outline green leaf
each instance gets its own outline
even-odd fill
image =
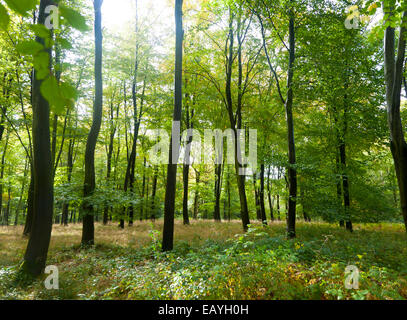
[[[74,28],[80,31],[84,32],[89,30],[89,28],[86,23],[86,20],[81,14],[74,10],[65,6],[61,5],[60,4],[59,10],[62,17],[66,19],[69,24]]]
[[[48,67],[49,69],[49,55],[47,52],[43,51],[42,51],[34,55],[33,63],[34,67],[39,74],[45,74],[45,72],[49,72]],[[39,78],[37,77],[37,79],[41,79]]]
[[[6,8],[0,3],[0,29],[5,30],[6,30],[8,26],[10,21],[10,17],[9,16]]]
[[[51,76],[42,82],[40,89],[42,95],[49,103],[51,107],[55,107],[56,110],[59,111],[64,108],[64,104],[61,98],[60,91],[57,80],[54,76]]]
[[[72,49],[72,44],[67,40],[63,38],[59,38],[56,40],[59,45],[60,45],[62,49],[66,49],[67,50]]]
[[[19,54],[26,55],[34,55],[43,50],[45,48],[41,44],[33,40],[29,40],[27,41],[23,41],[17,44],[16,47],[17,51],[21,53]]]
[[[50,73],[48,69],[43,69],[39,70],[36,70],[36,79],[38,80],[42,80],[46,79],[49,75],[49,73]]]
[[[35,24],[37,25],[31,25],[30,28],[34,31],[35,35],[41,38],[45,38],[43,39],[50,37],[50,32],[45,26],[40,24]]]
[[[9,8],[23,16],[27,16],[27,12],[34,10],[37,4],[37,0],[4,0]]]
[[[43,96],[49,103],[51,107],[58,114],[64,114],[64,108],[73,106],[76,99],[77,95],[76,89],[69,84],[63,82],[59,84],[57,80],[54,76],[50,76],[42,83],[40,89]]]
[[[75,88],[68,83],[63,82],[63,83],[60,84],[61,93],[64,98],[65,99],[71,101],[71,100],[74,101],[77,99],[77,92]]]

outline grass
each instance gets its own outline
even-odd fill
[[[0,227],[0,298],[5,299],[359,299],[407,299],[407,237],[402,224],[357,224],[352,234],[334,225],[323,223],[298,223],[296,240],[285,239],[285,223],[277,222],[264,228],[256,223],[246,234],[242,234],[241,222],[217,223],[206,221],[192,222],[191,226],[184,226],[180,220],[176,222],[174,252],[162,254],[160,248],[162,221],[153,224],[149,222],[138,222],[132,227],[121,230],[115,225],[96,225],[96,247],[82,250],[79,245],[82,225],[54,226],[47,264],[59,266],[59,290],[45,290],[44,278],[33,281],[22,281],[17,271],[23,256],[27,240],[22,237],[22,227]],[[359,289],[346,289],[344,285],[344,272],[347,265],[356,265],[360,271]]]

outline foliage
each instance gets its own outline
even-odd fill
[[[407,299],[407,272],[405,238],[401,224],[356,225],[355,232],[352,236],[330,224],[299,224],[299,239],[286,241],[284,227],[281,223],[268,227],[252,225],[247,233],[223,240],[202,239],[198,242],[180,238],[176,243],[174,252],[162,253],[159,248],[158,231],[151,225],[146,224],[146,231],[150,230],[150,244],[138,249],[105,243],[86,250],[62,243],[53,248],[50,263],[61,266],[60,291],[43,290],[43,279],[24,287],[13,281],[16,268],[3,266],[0,270],[0,297],[7,299],[19,299],[31,296],[38,299],[279,299],[332,299],[336,300],[395,299]],[[360,271],[359,290],[351,290],[344,287],[345,267],[351,264],[356,265]],[[207,228],[213,223],[191,226],[188,232],[197,236],[202,228]],[[214,224],[218,231],[224,231],[225,225]]]

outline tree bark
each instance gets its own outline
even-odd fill
[[[222,168],[222,164],[215,164],[215,202],[214,215],[214,219],[216,222],[220,222],[221,220],[220,208],[221,188],[221,180]]]
[[[155,221],[156,217],[155,211],[156,211],[155,205],[156,197],[157,184],[158,176],[158,167],[155,167],[154,170],[153,182],[152,187],[151,207],[151,220],[154,221]]]
[[[168,251],[173,249],[174,225],[175,197],[177,168],[178,156],[173,160],[173,152],[179,156],[179,150],[174,150],[174,148],[178,148],[179,137],[175,137],[173,132],[171,136],[169,155],[169,162],[167,172],[167,179],[165,200],[164,217],[163,239],[162,246],[162,251]],[[174,115],[173,116],[173,123],[181,121],[182,107],[182,87],[183,43],[183,38],[184,34],[183,27],[183,12],[182,10],[183,0],[175,0],[176,40],[175,67]]]
[[[238,100],[238,105],[236,117],[233,112],[233,103],[231,86],[232,84],[232,78],[234,54],[234,35],[233,24],[234,16],[230,7],[229,9],[229,51],[227,59],[226,72],[226,84],[225,88],[226,94],[226,104],[231,127],[234,131],[235,157],[235,170],[239,194],[241,213],[241,217],[244,231],[247,231],[250,224],[249,214],[246,194],[245,185],[245,176],[241,174],[240,169],[243,169],[240,163],[241,162],[240,153],[241,150],[240,145],[240,138],[238,132],[241,127],[241,92],[239,92]],[[241,60],[241,45],[238,54]]]
[[[286,108],[286,117],[288,133],[288,151],[289,165],[288,170],[289,196],[288,205],[287,228],[287,234],[288,238],[296,238],[296,232],[295,228],[296,218],[296,208],[297,186],[296,158],[293,114],[292,110],[293,104],[293,80],[294,72],[295,50],[295,24],[293,8],[290,8],[289,14],[290,18],[289,25],[289,68],[287,82],[287,86],[288,90],[285,108]],[[293,0],[290,0],[290,5],[293,5]]]
[[[142,221],[143,220],[144,212],[145,197],[146,191],[146,157],[144,157],[143,169],[143,173],[142,190],[141,194],[140,213],[140,221]],[[147,184],[148,186],[148,181]]]
[[[85,154],[85,169],[84,192],[84,198],[91,196],[94,192],[95,188],[95,150],[101,126],[103,109],[103,90],[102,67],[103,42],[102,27],[102,20],[101,9],[103,0],[94,0],[95,28],[94,27],[95,39],[95,96],[92,126],[88,137]],[[83,212],[82,219],[83,223],[82,238],[81,244],[85,246],[90,246],[94,244],[94,209],[91,203],[85,200],[82,207]]]
[[[274,221],[273,207],[274,197],[272,202],[271,197],[271,185],[270,180],[271,164],[268,168],[267,185],[268,200],[269,204],[270,214],[271,221]]]
[[[18,204],[16,209],[14,225],[17,226],[19,222],[19,215],[21,207],[22,201],[24,195],[26,183],[26,181],[28,173],[29,159],[26,159],[24,173],[23,181],[22,183],[20,195]]]
[[[4,147],[2,154],[1,162],[0,175],[0,217],[2,216],[3,210],[3,183],[5,164],[5,159],[8,147],[9,139],[9,131],[7,131],[6,139]]]
[[[386,95],[387,107],[388,123],[390,134],[391,149],[394,161],[395,168],[399,187],[401,208],[406,230],[407,233],[407,146],[404,135],[404,131],[400,115],[401,93],[402,82],[406,44],[405,33],[406,31],[405,24],[407,20],[407,10],[403,14],[398,42],[397,55],[395,59],[395,29],[390,26],[386,28],[385,35],[385,43],[384,47],[385,65]],[[386,12],[392,15],[392,12]]]
[[[256,212],[256,216],[258,221],[262,221],[262,216],[260,204],[260,199],[259,190],[257,186],[257,172],[253,174],[253,184],[255,196],[255,202]]]
[[[33,95],[32,99],[33,115],[32,134],[33,132],[33,169],[34,181],[33,204],[33,217],[32,226],[28,243],[21,268],[28,273],[36,276],[41,275],[45,267],[51,235],[53,214],[53,167],[51,150],[49,118],[50,114],[50,107],[48,102],[42,95],[40,91],[42,80],[38,80],[34,70],[33,77]],[[43,25],[45,21],[45,8],[55,3],[50,0],[41,0],[39,10],[38,25]],[[36,36],[36,41],[43,45],[45,40]],[[46,49],[46,51],[51,58],[51,49]]]
[[[196,170],[195,171],[195,176],[196,181],[195,186],[194,205],[193,217],[196,221],[198,217],[199,203],[199,190],[200,176],[200,172]]]
[[[191,144],[193,140],[193,124],[192,119],[194,116],[194,110],[193,108],[190,115],[189,108],[189,96],[190,95],[186,94],[186,101],[187,99],[186,108],[186,125],[188,134],[187,139],[187,144],[185,148],[185,153],[183,167],[183,182],[184,186],[183,195],[183,221],[184,225],[190,225],[189,218],[188,206],[189,184],[189,176],[190,162]]]
[[[114,110],[114,98],[115,94],[113,94],[110,104],[110,109],[109,130],[110,128],[109,137],[109,143],[107,151],[107,161],[106,176],[106,180],[109,184],[110,187],[110,184],[111,175],[112,167],[112,162],[114,147],[114,140],[117,128],[117,127],[115,123]],[[108,220],[109,207],[107,204],[104,208],[103,217],[103,224],[107,226]],[[119,111],[119,107],[117,107],[117,118]]]
[[[260,189],[259,196],[261,215],[262,224],[267,225],[267,220],[265,206],[264,194],[265,180],[264,173],[265,175],[265,168],[264,164],[261,164],[260,177]]]
[[[70,137],[68,145],[67,160],[67,180],[68,184],[70,184],[72,179],[72,175],[74,162],[74,154],[75,138]],[[69,206],[69,202],[65,202],[63,206],[62,215],[62,221],[61,223],[66,226],[68,225]]]

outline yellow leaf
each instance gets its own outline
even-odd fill
[[[372,3],[368,8],[368,10],[369,12],[377,8],[378,8],[378,7],[377,3]]]

